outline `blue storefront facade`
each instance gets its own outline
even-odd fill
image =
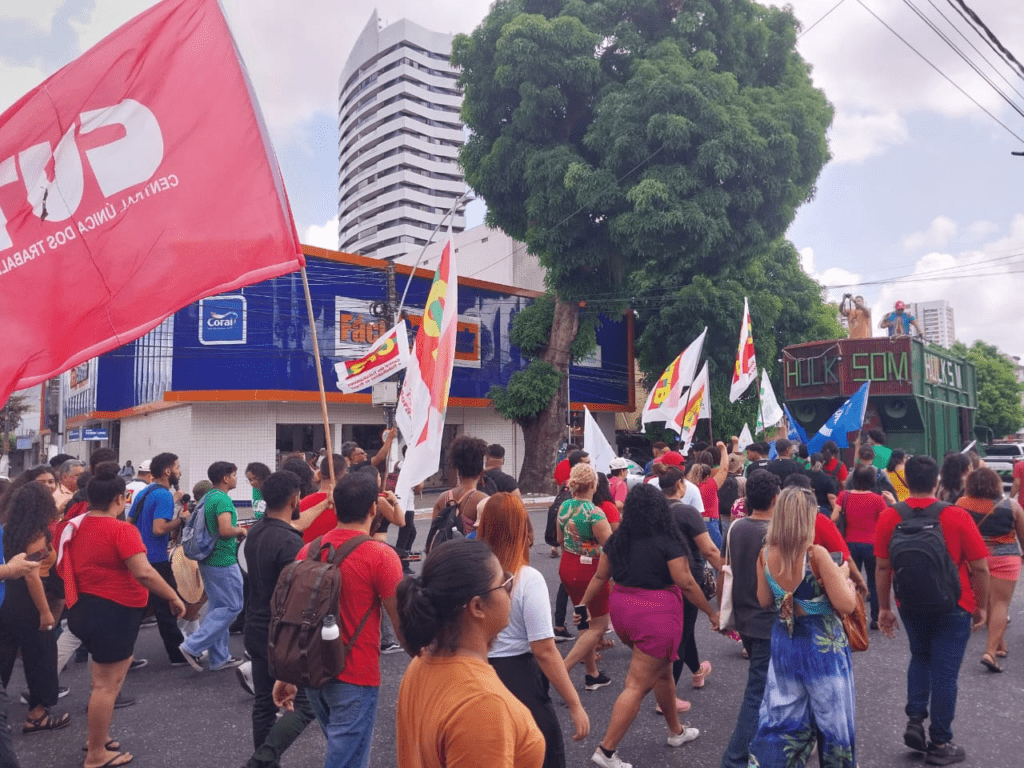
[[[147,335],[64,374],[64,416],[68,431],[83,426],[108,428],[109,443],[134,464],[165,449],[181,455],[187,483],[200,479],[208,462],[227,459],[242,466],[252,460],[273,466],[278,455],[293,450],[316,450],[322,445],[316,368],[323,370],[334,442],[354,438],[372,448],[383,425],[383,411],[370,405],[370,392],[343,395],[336,386],[335,362],[361,356],[389,326],[382,312],[388,289],[387,265],[364,257],[305,247],[315,326],[310,326],[299,272],[249,286],[229,295],[208,298],[185,307]],[[514,316],[536,298],[534,292],[468,279],[460,279],[457,354],[451,389],[448,428],[452,435],[465,431],[507,446],[511,465],[519,466],[524,448],[519,430],[495,414],[486,395],[494,384],[504,384],[528,363],[508,338]],[[633,410],[632,317],[601,318],[596,354],[571,368],[569,386],[574,409],[587,404],[613,439],[613,413]],[[406,317],[415,332],[433,274],[398,266],[394,280],[399,297],[408,286]],[[70,452],[84,455],[90,449],[70,443]],[[315,328],[321,354],[317,361],[312,341]]]

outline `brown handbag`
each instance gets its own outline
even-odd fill
[[[868,650],[869,645],[868,628],[865,608],[862,600],[858,594],[854,611],[842,619],[843,626],[852,652],[859,652]]]

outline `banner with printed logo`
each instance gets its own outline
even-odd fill
[[[450,229],[448,241],[444,249],[427,298],[423,320],[419,327],[396,411],[396,422],[407,444],[407,452],[396,485],[396,493],[406,509],[410,508],[412,489],[437,471],[440,463],[442,439],[455,355],[458,314],[458,279]]]
[[[0,357],[0,403],[13,390],[31,386],[146,333],[175,311],[197,300],[293,271],[304,263],[279,169],[243,65],[217,0],[164,0],[127,23],[32,90],[0,116],[0,322],[5,330],[4,356]],[[209,343],[241,343],[237,336],[243,325],[214,317]]]
[[[748,301],[745,296],[744,305],[744,314],[740,334],[738,351],[730,391],[730,402],[735,402],[757,378],[757,369],[754,344],[752,337],[751,322]]]
[[[690,386],[697,368],[707,330],[706,326],[701,334],[668,366],[652,389],[645,404],[641,417],[641,423],[665,421],[668,428],[674,428],[671,423],[679,408],[681,398],[685,389]]]
[[[675,430],[679,434],[682,447],[682,453],[686,454],[689,450],[698,421],[702,418],[710,418],[709,367],[707,361],[700,373],[693,381],[686,402],[679,410],[671,422],[665,425]]]
[[[408,364],[409,354],[407,325],[404,320],[378,338],[367,354],[357,359],[345,361],[335,364],[338,381],[338,388],[344,393],[353,394],[363,390],[406,368]]]

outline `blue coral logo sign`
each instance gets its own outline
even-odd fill
[[[247,340],[247,323],[246,298],[241,295],[225,295],[202,299],[199,304],[199,342],[204,345],[232,345],[245,344]]]

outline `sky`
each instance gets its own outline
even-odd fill
[[[832,159],[819,178],[815,197],[801,208],[787,235],[800,252],[804,269],[828,288],[832,300],[848,292],[864,297],[877,323],[896,301],[948,300],[954,309],[957,337],[968,344],[980,339],[1011,355],[1024,355],[1015,312],[1024,290],[1024,160],[1009,154],[1023,149],[1024,119],[913,11],[914,7],[934,23],[1024,111],[1024,74],[1015,74],[955,12],[955,0],[792,0],[793,10],[804,26],[797,48],[812,67],[812,78],[837,110],[829,135]],[[337,131],[336,120],[338,79],[350,47],[376,8],[384,24],[406,17],[438,32],[470,32],[489,10],[486,0],[225,0],[224,9],[249,71],[279,159],[300,237],[304,243],[336,249]],[[0,0],[0,111],[153,2],[141,0]],[[969,0],[969,4],[1010,51],[1024,62],[1024,15],[1008,0]],[[482,220],[482,208],[477,203],[468,213],[470,225]],[[883,25],[883,20],[927,60],[923,60]]]

